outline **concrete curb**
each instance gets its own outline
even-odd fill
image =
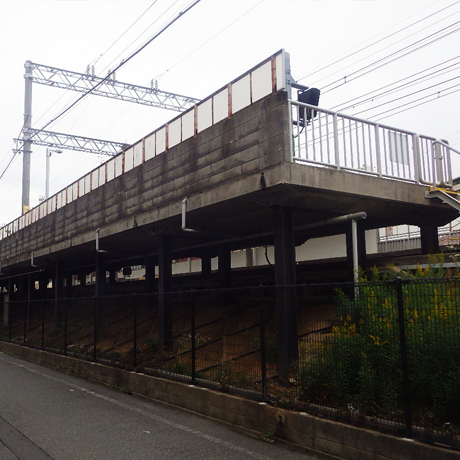
[[[448,450],[409,439],[400,438],[319,418],[308,414],[289,411],[258,402],[226,394],[209,389],[115,368],[101,364],[84,361],[47,352],[2,342],[0,348],[5,353],[63,371],[119,389],[125,389],[134,394],[191,411],[230,425],[246,433],[276,440],[311,454],[330,460],[460,460],[460,452]]]

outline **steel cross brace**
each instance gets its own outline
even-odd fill
[[[161,91],[155,88],[144,87],[109,79],[105,80],[100,77],[61,69],[49,66],[34,63],[30,63],[32,70],[32,82],[58,88],[71,90],[84,93],[92,89],[96,85],[101,83],[91,94],[164,109],[182,112],[192,107],[201,100],[168,92]]]

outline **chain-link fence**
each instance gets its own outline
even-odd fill
[[[240,289],[183,291],[165,294],[149,294],[4,302],[0,304],[0,316],[3,320],[0,336],[2,340],[128,369],[213,387],[274,403],[279,406],[326,416],[342,421],[445,444],[460,448],[460,279],[420,279],[402,279],[354,284],[316,284],[293,286],[262,286]],[[278,323],[283,320],[284,307],[277,305],[277,293],[287,289],[296,294],[296,333],[290,337],[281,337]],[[296,356],[284,363],[287,348]]]

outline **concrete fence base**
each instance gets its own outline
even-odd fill
[[[285,410],[262,403],[183,383],[115,368],[97,363],[93,363],[8,343],[0,343],[0,350],[6,353],[119,389],[124,389],[134,394],[194,412],[227,424],[252,435],[276,441],[328,460],[460,460],[460,452],[372,431],[320,418],[308,414]]]

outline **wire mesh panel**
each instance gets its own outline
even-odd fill
[[[93,360],[94,342],[94,325],[95,311],[94,298],[81,298],[67,299],[63,300],[65,315],[65,350],[68,355],[80,359],[89,360]]]
[[[443,278],[445,272],[420,269],[409,278],[346,284],[315,284],[187,291],[158,294],[126,295],[84,298],[7,301],[0,303],[0,313],[3,320],[0,339],[6,341],[124,368],[213,387],[260,398],[279,406],[321,414],[348,422],[460,447],[460,277]],[[294,319],[291,325],[285,323],[289,316],[288,305],[279,301],[290,297],[295,299]]]
[[[460,434],[460,307],[460,280],[454,278],[447,280],[436,279],[411,282],[404,285],[404,309],[406,328],[408,369],[410,381],[410,393],[412,408],[412,418],[413,430],[425,436],[430,433],[434,439],[454,436]]]
[[[329,301],[318,310],[319,316],[315,319],[318,328],[308,334],[311,338],[306,351],[300,358],[298,380],[299,400],[309,404],[318,411],[333,412],[343,417],[359,420],[368,420],[389,427],[395,427],[400,430],[404,429],[404,415],[402,409],[402,387],[397,320],[396,293],[392,286],[374,284],[370,286],[363,284],[358,286],[348,285],[337,286],[332,284],[328,293]],[[325,290],[325,285],[311,288]]]

